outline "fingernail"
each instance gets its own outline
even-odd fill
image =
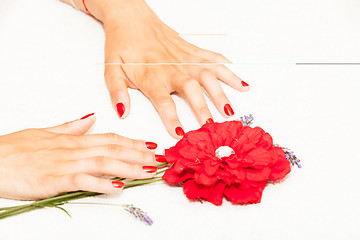
[[[166,159],[164,155],[155,155],[155,157],[156,161],[162,163],[166,162]]]
[[[205,122],[208,123],[214,123],[214,120],[211,118],[210,118]]]
[[[95,114],[93,113],[86,115],[79,119],[81,120],[85,119]]]
[[[245,82],[245,81],[241,81],[242,86],[245,87],[249,86],[250,85]]]
[[[185,134],[185,133],[182,127],[177,127],[175,130],[176,134],[179,136],[184,136]]]
[[[124,185],[124,183],[119,181],[112,181],[112,184],[114,188],[122,188]]]
[[[119,102],[116,106],[120,119],[122,117],[125,111],[125,105],[124,104],[120,102],[120,104]]]
[[[144,166],[142,167],[145,172],[148,173],[155,173],[157,171],[157,167],[155,166]]]
[[[231,106],[229,105],[231,104],[226,104],[224,107],[224,111],[226,115],[230,116],[234,115],[234,112]]]
[[[146,147],[151,150],[153,150],[157,148],[157,144],[153,142],[145,142]]]

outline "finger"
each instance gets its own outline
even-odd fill
[[[223,117],[229,117],[233,115],[234,115],[234,113],[233,109],[229,100],[225,94],[218,80],[213,73],[205,68],[199,67],[200,66],[197,66],[190,68],[189,73],[192,77],[198,79],[199,83],[203,86],[212,100],[214,104]]]
[[[182,75],[175,80],[176,82],[176,89],[182,94],[186,97],[198,120],[201,125],[206,123],[209,122],[213,122],[213,119],[211,114],[206,103],[203,90],[197,81],[185,75]]]
[[[131,164],[127,163],[114,159],[101,156],[96,157],[84,159],[72,161],[67,162],[64,166],[67,168],[63,170],[68,174],[83,173],[101,175],[114,176],[126,178],[137,179],[151,178],[154,177],[157,171],[157,166],[150,166],[135,164]]]
[[[135,140],[124,137],[114,133],[108,133],[106,134],[95,134],[78,136],[58,135],[54,140],[56,144],[57,148],[66,148],[70,149],[79,148],[84,148],[96,146],[109,145],[109,144],[120,145],[128,148],[132,148],[141,151],[152,151],[157,148],[157,144],[152,142],[148,142],[141,140]]]
[[[90,128],[92,127],[96,120],[95,114],[92,113],[85,116],[80,119],[62,124],[54,127],[45,128],[43,129],[54,133],[67,134],[78,135],[82,135],[89,131]]]
[[[208,66],[207,68],[211,71],[212,71],[215,76],[220,80],[237,90],[243,92],[249,91],[250,89],[249,85],[239,77],[235,74],[228,68],[224,65],[216,65],[212,66]]]
[[[122,182],[114,181],[108,179],[96,177],[86,174],[73,174],[69,175],[65,175],[53,177],[52,181],[53,185],[52,188],[57,190],[59,193],[63,192],[76,191],[80,190],[101,193],[115,193],[121,191],[124,185]]]
[[[126,75],[120,65],[109,65],[105,65],[105,71],[104,75],[106,84],[109,92],[112,104],[117,113],[120,118],[126,118],[129,113],[130,109],[130,98],[128,92],[126,80],[127,81]],[[109,61],[112,62],[120,62],[118,61]]]
[[[170,135],[177,139],[179,139],[185,134],[182,126],[178,118],[175,104],[169,93],[165,87],[161,85],[159,86],[152,85],[145,91],[143,91],[146,96],[150,99],[154,106],[157,110],[166,128]]]
[[[133,164],[154,165],[158,163],[155,158],[154,153],[149,151],[140,151],[130,148],[125,147],[118,145],[113,144],[109,144],[109,145],[89,147],[90,148],[76,149],[70,149],[66,150],[62,149],[58,150],[52,150],[52,156],[55,156],[57,159],[66,161],[71,160],[83,159],[88,158],[100,156],[116,159],[129,163]]]

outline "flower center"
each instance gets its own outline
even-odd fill
[[[215,152],[216,157],[218,157],[220,159],[224,157],[228,157],[233,154],[235,154],[235,151],[231,148],[228,146],[220,146]]]

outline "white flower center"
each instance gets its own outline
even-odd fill
[[[228,146],[221,146],[215,151],[215,155],[220,159],[224,157],[228,157],[233,154],[235,154],[235,151],[231,148]]]

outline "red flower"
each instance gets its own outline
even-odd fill
[[[173,147],[165,151],[165,156],[168,163],[173,164],[164,174],[163,179],[170,184],[174,184],[183,183],[183,191],[189,199],[203,199],[211,202],[216,205],[221,205],[224,196],[233,203],[241,204],[250,203],[259,203],[261,200],[262,192],[268,180],[276,181],[285,177],[290,171],[290,163],[286,158],[283,150],[279,147],[273,146],[272,137],[262,129],[258,127],[253,128],[248,126],[244,126],[240,121],[231,121],[222,123],[214,123],[206,124],[198,130],[189,132]],[[217,156],[216,151],[223,146],[229,146],[232,150],[232,154],[227,156]]]

